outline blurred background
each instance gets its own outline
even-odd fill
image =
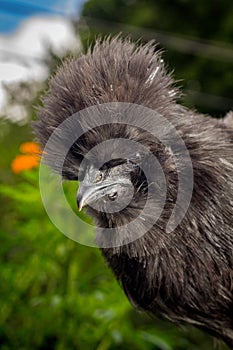
[[[38,169],[39,159],[35,154],[38,150],[30,124],[36,118],[37,110],[41,103],[41,98],[47,90],[49,77],[56,71],[56,67],[67,57],[83,53],[96,37],[121,32],[123,36],[129,35],[144,42],[155,38],[159,48],[164,49],[164,58],[170,71],[174,70],[174,77],[183,88],[184,94],[180,102],[191,108],[221,119],[233,106],[233,0],[87,0],[40,0],[0,0],[0,194],[1,198],[0,217],[0,350],[80,350],[134,349],[183,350],[214,349],[213,338],[191,327],[177,327],[162,319],[153,320],[148,316],[133,309],[107,267],[98,249],[82,246],[70,240],[59,232],[49,220],[42,205],[38,185]],[[77,184],[64,184],[67,196],[74,205]],[[226,349],[222,343],[216,343],[217,349]]]

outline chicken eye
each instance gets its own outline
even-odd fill
[[[102,181],[103,177],[103,175],[104,174],[100,173],[96,176],[95,181],[97,183],[99,182]]]
[[[108,198],[112,201],[113,201],[118,197],[118,193],[116,192],[113,193],[108,195]]]

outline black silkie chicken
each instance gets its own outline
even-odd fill
[[[231,111],[222,121],[190,111],[176,102],[181,93],[174,85],[172,77],[166,72],[160,53],[156,52],[153,44],[136,45],[129,40],[117,37],[111,40],[97,41],[94,47],[81,57],[65,62],[51,80],[50,89],[43,102],[35,128],[40,143],[44,147],[55,128],[72,114],[90,106],[118,101],[140,105],[152,109],[172,123],[184,141],[192,162],[194,183],[191,201],[185,216],[176,228],[171,232],[166,232],[166,226],[177,198],[178,184],[178,173],[174,159],[175,150],[166,148],[160,141],[144,130],[128,125],[118,125],[97,127],[87,132],[72,145],[64,163],[62,174],[65,179],[77,179],[79,166],[86,153],[96,145],[102,141],[120,137],[140,143],[154,154],[162,166],[167,186],[166,200],[160,217],[147,233],[131,242],[117,246],[101,248],[103,254],[130,301],[138,307],[152,314],[161,314],[175,322],[186,322],[206,331],[223,340],[233,349],[233,145],[233,116]],[[148,183],[143,172],[140,168],[140,159],[136,161],[132,155],[132,159],[112,159],[98,169],[93,165],[84,169],[77,199],[80,207],[86,206],[88,213],[94,217],[97,226],[119,228],[139,216],[148,195]],[[105,213],[92,207],[93,202],[102,200],[114,202],[126,192],[128,184],[134,186],[134,195],[127,207],[115,213]],[[148,216],[154,217],[153,204]],[[96,157],[101,159],[104,155],[96,153]],[[155,180],[155,188],[160,186]]]

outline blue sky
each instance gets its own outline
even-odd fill
[[[43,16],[59,15],[72,18],[76,16],[80,11],[81,7],[85,0],[25,0],[0,0],[0,33],[4,34],[11,34],[15,32],[22,21],[29,18],[29,17],[42,15]]]
[[[81,49],[81,43],[73,25],[70,19],[77,18],[80,13],[83,4],[86,0],[0,0],[0,108],[2,115],[6,115],[13,120],[19,120],[23,119],[25,113],[22,109],[10,104],[6,104],[7,100],[7,92],[4,85],[17,83],[21,81],[34,81],[39,83],[48,77],[49,72],[45,60],[48,44],[58,54],[62,54],[68,50],[76,51]]]

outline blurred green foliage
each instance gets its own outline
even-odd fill
[[[9,104],[21,104],[25,108],[27,116],[23,123],[17,124],[4,118],[0,119],[0,195],[1,199],[0,214],[1,225],[0,232],[0,350],[7,350],[131,350],[204,350],[213,349],[213,341],[211,337],[191,327],[181,328],[161,319],[153,319],[147,315],[133,309],[111,272],[106,265],[98,249],[80,245],[61,234],[50,221],[42,204],[38,183],[38,169],[31,170],[15,175],[11,169],[11,162],[18,153],[20,144],[33,139],[30,121],[36,118],[36,110],[41,103],[40,98],[48,87],[48,80],[35,87],[34,83],[28,82],[9,88]],[[209,39],[228,41],[233,37],[233,27],[231,17],[233,3],[226,0],[212,2],[177,0],[173,1],[105,0],[89,0],[84,7],[83,14],[89,18],[80,30],[84,47],[99,33],[105,34],[120,30],[121,26],[115,26],[116,21],[133,26],[135,38],[141,36],[144,40],[151,39],[151,33],[140,29],[140,27]],[[213,94],[218,94],[231,98],[232,80],[230,69],[232,62],[225,61],[209,61],[205,56],[184,55],[172,50],[166,51],[166,58],[176,70],[176,78],[188,78],[188,83]],[[64,187],[67,198],[73,209],[77,184],[65,184]],[[63,58],[58,58],[52,51],[48,53],[47,63],[52,74]],[[215,113],[224,113],[227,108],[208,107],[191,98],[187,103]],[[217,349],[226,349],[221,343]]]

